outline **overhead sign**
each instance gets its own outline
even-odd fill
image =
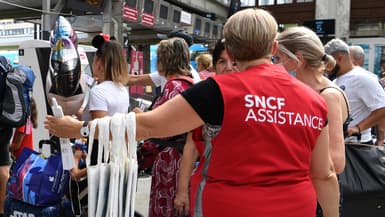
[[[180,22],[187,25],[191,25],[192,23],[192,14],[184,11],[182,11],[181,14]]]
[[[143,25],[150,26],[154,26],[155,17],[154,16],[154,1],[152,0],[144,0],[143,5],[142,13],[142,17],[141,24]]]
[[[326,19],[322,20],[316,20],[306,21],[302,24],[305,26],[313,30],[317,35],[321,36],[325,36],[334,35],[335,33],[335,19]]]
[[[138,9],[133,7],[129,7],[125,2],[123,5],[123,11],[122,16],[125,20],[135,22],[138,20]]]

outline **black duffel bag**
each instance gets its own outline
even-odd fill
[[[342,189],[344,197],[356,197],[374,195],[385,195],[385,151],[384,147],[361,144],[348,143],[345,145],[346,163],[344,171],[340,174],[339,179]]]

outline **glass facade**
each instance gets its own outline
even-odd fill
[[[274,0],[258,0],[258,5],[261,6],[274,5],[275,4]]]
[[[293,3],[293,0],[277,0],[277,3],[278,5],[283,4],[289,4]]]
[[[254,0],[242,0],[240,1],[241,3],[241,7],[246,7],[255,6],[256,1]]]

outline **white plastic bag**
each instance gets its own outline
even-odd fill
[[[137,158],[137,152],[136,129],[136,118],[135,113],[131,112],[126,116],[126,126],[128,142],[127,146],[128,148],[128,157],[129,161],[128,172],[127,191],[126,195],[127,195],[125,208],[126,212],[125,213],[125,217],[134,217],[135,205],[136,190],[137,178],[138,165]]]
[[[126,127],[125,120],[125,116],[122,114],[115,114],[111,119],[111,134],[112,138],[111,147],[111,156],[110,160],[111,166],[110,187],[110,191],[108,205],[109,209],[108,211],[109,217],[119,217],[124,216],[124,201],[126,198],[126,193],[125,189],[127,188],[126,170],[127,170],[126,162],[127,158],[127,151],[125,137]]]
[[[97,203],[98,197],[99,180],[100,174],[99,176],[100,171],[99,166],[98,164],[94,165],[91,165],[91,161],[93,144],[95,131],[96,126],[98,122],[98,120],[93,120],[90,128],[89,141],[89,145],[87,159],[86,157],[88,188],[88,216],[90,217],[94,217],[96,212]]]
[[[110,167],[109,160],[110,150],[109,127],[110,117],[105,117],[98,120],[98,131],[99,135],[98,139],[99,143],[99,153],[104,153],[99,155],[98,156],[98,161],[97,161],[99,169],[99,176],[98,197],[95,217],[102,217],[106,216],[107,207],[108,203],[109,185],[110,173]]]

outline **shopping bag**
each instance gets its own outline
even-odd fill
[[[115,114],[111,119],[111,138],[112,136],[111,144],[110,161],[111,165],[110,188],[110,197],[111,201],[108,201],[109,205],[109,217],[119,217],[124,216],[124,203],[126,192],[125,190],[127,181],[126,177],[126,173],[127,168],[126,164],[127,156],[127,151],[125,139],[125,118],[124,114]]]
[[[385,152],[384,147],[360,144],[346,144],[345,147],[346,159],[346,163],[344,171],[340,174],[339,178],[343,192],[344,198],[373,195],[385,195]]]
[[[109,185],[110,173],[110,166],[109,162],[110,148],[109,129],[109,125],[110,117],[105,117],[98,120],[98,129],[99,137],[98,137],[100,153],[104,153],[99,155],[97,159],[97,163],[99,166],[99,176],[98,196],[95,217],[102,217],[106,216],[107,207],[108,203]]]
[[[94,217],[96,213],[96,211],[98,196],[99,183],[100,171],[99,164],[93,165],[91,165],[92,152],[94,137],[95,131],[98,121],[98,119],[96,119],[92,121],[90,129],[89,137],[88,154],[86,158],[87,171],[88,193],[88,216],[90,217]],[[98,157],[99,155],[100,157],[101,153],[100,147],[98,150]]]
[[[7,193],[8,197],[36,206],[50,206],[59,203],[63,197],[66,191],[70,177],[69,171],[64,171],[63,168],[62,159],[60,154],[55,154],[45,159],[40,153],[30,149],[24,148],[21,154],[17,159],[12,169],[7,185]]]
[[[126,132],[128,140],[128,145],[127,143],[128,151],[129,168],[128,172],[127,191],[126,195],[127,195],[125,207],[126,212],[125,213],[125,217],[134,217],[135,205],[136,187],[138,174],[137,173],[138,169],[137,152],[136,129],[136,118],[135,113],[131,112],[126,117]]]

